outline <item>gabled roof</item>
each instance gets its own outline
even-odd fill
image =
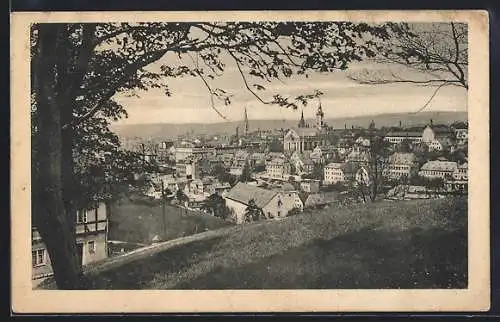
[[[395,153],[389,157],[389,163],[393,164],[397,164],[412,165],[416,160],[416,156],[412,153],[407,153],[397,152]]]
[[[245,183],[239,182],[231,189],[230,189],[225,197],[226,198],[248,205],[249,201],[253,198],[257,207],[262,208],[266,206],[278,193],[277,192],[265,189],[252,185],[250,185]]]
[[[424,164],[421,168],[421,170],[434,171],[453,171],[457,169],[457,164],[456,162],[444,161],[439,161],[435,160],[433,161],[429,161]]]
[[[341,169],[342,169],[343,165],[342,163],[337,163],[333,162],[328,164],[324,167],[326,168]]]
[[[422,135],[422,133],[421,132],[411,131],[393,131],[395,132],[390,132],[385,135],[385,137],[421,137]]]
[[[304,205],[307,206],[321,205],[325,204],[325,201],[323,197],[320,193],[313,193],[315,194],[310,194],[304,202]]]
[[[318,130],[314,127],[307,127],[303,128],[293,128],[289,130],[291,130],[298,134],[298,135],[303,137],[308,136],[317,136],[318,132]]]

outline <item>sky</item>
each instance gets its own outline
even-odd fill
[[[296,120],[300,118],[301,109],[293,110],[260,103],[244,86],[243,81],[235,65],[228,62],[224,75],[213,83],[213,87],[220,87],[234,95],[231,104],[227,106],[215,100],[217,108],[227,119],[221,118],[211,106],[209,92],[200,78],[192,77],[169,79],[168,83],[172,93],[171,97],[166,96],[163,91],[154,89],[138,93],[140,97],[129,97],[121,93],[112,98],[125,107],[129,115],[128,119],[122,119],[114,124],[179,123],[213,123],[242,120],[246,107],[249,119],[259,119]],[[325,94],[321,97],[322,107],[326,118],[339,118],[378,114],[416,112],[427,102],[434,92],[435,87],[424,87],[412,84],[362,85],[348,78],[348,75],[358,75],[362,73],[386,73],[394,70],[409,77],[420,77],[414,72],[400,69],[392,65],[369,62],[351,64],[347,70],[330,73],[313,73],[309,78],[294,76],[284,82],[274,82],[267,86],[267,90],[258,92],[266,99],[271,99],[273,94],[292,95],[294,96],[319,90]],[[441,89],[426,108],[426,111],[467,111],[467,98],[466,90],[460,87],[448,86]],[[313,118],[318,105],[318,100],[313,100],[303,109],[305,118]],[[168,55],[156,64],[175,64],[178,58]]]

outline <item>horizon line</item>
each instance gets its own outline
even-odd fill
[[[223,120],[211,122],[197,122],[193,123],[187,122],[179,122],[179,123],[171,121],[165,122],[146,122],[130,123],[120,124],[116,122],[112,122],[109,126],[116,126],[139,125],[151,125],[164,124],[183,125],[196,124],[200,125],[207,124],[219,124],[240,122],[244,122],[244,118],[236,120]],[[353,119],[367,117],[377,117],[382,116],[395,115],[408,114],[412,116],[416,114],[409,112],[394,112],[392,113],[382,113],[362,115],[355,116],[333,117],[325,117],[325,120],[330,120]],[[258,121],[264,121],[291,122],[298,121],[294,119],[264,118],[248,118],[249,122],[253,120]],[[432,113],[436,114],[443,113],[441,114],[464,113],[468,114],[468,111],[450,111],[445,110],[441,111],[422,111],[417,114],[427,114]],[[314,120],[314,117],[305,117],[306,120]]]

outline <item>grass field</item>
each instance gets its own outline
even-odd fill
[[[332,208],[312,213],[306,213],[275,222],[251,224],[235,227],[230,234],[179,246],[138,261],[89,277],[90,288],[99,289],[289,289],[404,288],[467,288],[467,204],[463,197],[437,200],[387,201],[347,208]]]
[[[233,224],[228,222],[201,212],[196,212],[167,205],[164,218],[161,205],[156,205],[144,203],[134,203],[124,198],[118,203],[114,204],[111,208],[110,227],[108,236],[109,240],[115,240],[133,243],[149,244],[156,234],[163,240],[168,240],[201,232],[208,230],[212,230],[228,226]]]

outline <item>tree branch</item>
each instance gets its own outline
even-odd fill
[[[228,52],[235,62],[239,72],[241,76],[245,86],[250,93],[255,97],[262,103],[268,105],[273,104],[273,102],[271,101],[266,101],[261,98],[258,94],[254,92],[252,88],[250,87],[238,60],[238,58],[230,51],[232,50],[228,50]]]
[[[214,111],[222,118],[227,121],[229,119],[224,115],[216,108],[215,103],[213,97],[215,94],[211,87],[202,74],[199,70],[199,68],[198,64],[194,59],[190,53],[188,53],[188,55],[191,59],[193,63],[195,66],[195,72],[199,77],[202,81],[208,90],[210,95],[211,106]]]
[[[431,96],[426,102],[423,106],[416,111],[414,112],[410,112],[410,114],[416,114],[422,111],[427,107],[437,94],[441,88],[445,86],[450,85],[449,83],[443,83],[435,89],[435,90]]]

